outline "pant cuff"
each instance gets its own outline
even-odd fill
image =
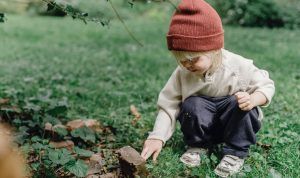
[[[231,149],[223,149],[223,155],[231,155],[239,157],[241,159],[243,159],[247,157],[248,155],[248,151],[243,151]]]

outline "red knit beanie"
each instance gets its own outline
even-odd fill
[[[187,51],[195,51],[199,52],[204,51],[208,51],[222,48],[224,45],[224,33],[221,20],[217,12],[207,3],[203,0],[182,0],[178,7],[177,11],[175,13],[172,18],[167,36],[168,50]]]

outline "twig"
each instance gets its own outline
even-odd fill
[[[127,26],[124,21],[119,14],[111,1],[112,0],[107,0],[110,4],[113,10],[117,17],[123,25],[128,34],[130,35],[132,39],[136,41],[142,48],[143,46],[143,44],[138,41],[132,33]]]

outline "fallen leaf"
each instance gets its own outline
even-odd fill
[[[0,105],[5,105],[9,103],[9,99],[5,98],[0,98]]]
[[[130,106],[130,111],[131,113],[134,117],[131,123],[133,124],[131,125],[135,125],[140,118],[141,118],[141,114],[137,111],[137,108],[133,105]]]
[[[67,129],[70,131],[80,128],[84,127],[85,125],[84,121],[80,119],[76,119],[78,120],[69,121],[66,125]]]
[[[69,121],[66,125],[67,129],[70,131],[80,128],[85,127],[91,128],[92,130],[96,131],[100,129],[100,124],[97,120],[93,119],[89,119],[85,120],[81,119],[76,119],[78,120]]]
[[[108,174],[100,175],[100,178],[117,178],[117,175],[116,175],[112,173],[106,173]]]
[[[66,140],[68,141],[64,141],[58,142],[50,141],[49,145],[53,146],[53,147],[58,149],[61,148],[65,148],[69,150],[70,151],[72,151],[74,146],[74,142],[70,140]]]

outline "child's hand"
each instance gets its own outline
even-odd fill
[[[239,103],[239,108],[244,111],[249,111],[254,107],[255,107],[251,98],[251,94],[250,96],[247,92],[238,92],[236,93],[235,94],[235,95],[237,99],[238,105]]]
[[[156,139],[147,139],[144,144],[143,150],[141,154],[141,155],[146,161],[153,153],[153,161],[156,161],[156,159],[158,156],[161,150],[163,145],[163,141]]]

